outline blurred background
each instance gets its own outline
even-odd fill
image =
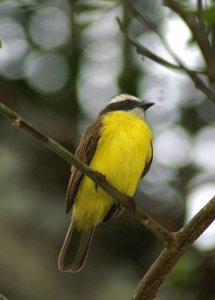
[[[16,111],[37,128],[74,152],[84,128],[93,120],[111,97],[123,91],[156,103],[147,113],[147,119],[154,132],[154,159],[151,170],[141,183],[135,197],[137,204],[169,230],[178,230],[215,194],[215,106],[200,92],[183,72],[170,70],[138,55],[133,47],[120,32],[115,17],[119,17],[129,33],[154,52],[168,60],[173,61],[154,34],[142,26],[119,1],[26,0],[0,1],[0,37],[2,41],[0,52],[0,100]],[[125,300],[130,298],[135,287],[162,249],[162,243],[126,212],[119,218],[97,228],[85,268],[78,274],[61,274],[57,268],[57,259],[71,217],[65,214],[65,193],[70,173],[70,166],[64,161],[22,131],[13,127],[0,115],[0,292],[10,300],[58,299],[65,300],[73,299],[104,300],[110,299]],[[198,300],[215,300],[215,226],[211,226],[177,264],[162,286],[156,299],[163,300],[181,299]],[[203,60],[196,45],[192,40],[190,32],[180,19],[159,1],[131,1],[141,11],[152,18],[173,49],[190,68],[199,69],[203,68]],[[190,1],[193,9],[197,1]],[[215,1],[207,1],[210,6]]]

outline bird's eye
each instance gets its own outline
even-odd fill
[[[130,110],[130,104],[131,104],[129,100],[125,100],[124,102],[123,100],[123,110]]]
[[[124,103],[124,105],[129,106],[130,104],[130,100],[125,100]]]

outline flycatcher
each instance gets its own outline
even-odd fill
[[[122,193],[129,196],[133,196],[140,180],[148,171],[151,165],[153,154],[152,143],[153,135],[151,129],[144,120],[145,111],[154,104],[127,94],[121,94],[111,99],[108,104],[100,113],[98,117],[86,130],[81,139],[76,151],[76,156],[83,162],[89,165],[92,169],[104,174],[107,180]],[[67,196],[67,214],[72,208],[72,216],[70,225],[61,251],[59,256],[58,265],[61,271],[77,272],[81,270],[85,262],[90,244],[95,228],[99,223],[106,222],[114,217],[118,216],[122,209],[117,201],[115,200],[101,188],[97,186],[91,179],[81,173],[76,167],[72,167],[70,180],[68,185]]]

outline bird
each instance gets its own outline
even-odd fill
[[[79,144],[75,153],[76,157],[96,171],[104,175],[107,180],[122,193],[132,198],[142,177],[144,177],[149,170],[153,159],[153,133],[149,126],[145,121],[145,111],[154,104],[125,93],[123,93],[111,98],[104,109],[100,112],[97,118],[92,124],[88,126],[81,138]],[[119,216],[123,209],[119,203],[100,187],[95,184],[90,178],[86,176],[74,166],[71,167],[71,175],[68,186],[66,196],[67,205],[66,212],[72,211],[71,216],[71,222],[64,241],[58,260],[58,267],[60,271],[76,273],[82,269],[85,263],[93,234],[97,225],[101,223],[105,223],[115,217]]]

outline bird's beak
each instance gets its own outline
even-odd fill
[[[144,109],[145,112],[148,108],[149,108],[155,104],[156,103],[150,102],[140,101],[142,102],[138,105],[143,109]]]

